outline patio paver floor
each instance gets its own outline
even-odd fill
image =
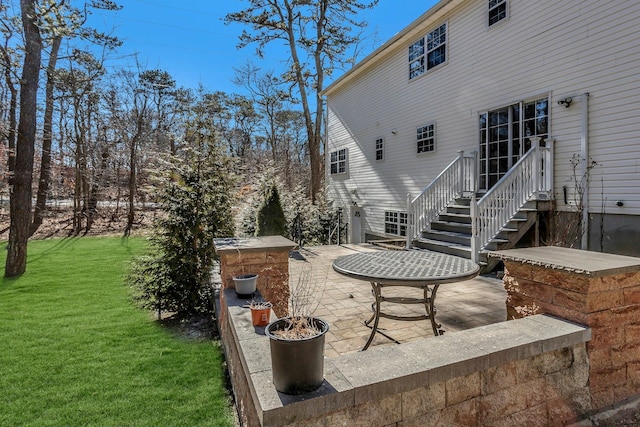
[[[371,305],[373,298],[369,282],[350,278],[337,273],[332,268],[332,261],[340,256],[352,254],[359,252],[381,250],[379,247],[367,244],[353,245],[349,244],[338,246],[318,246],[301,248],[290,260],[290,283],[295,283],[301,272],[311,270],[312,279],[325,284],[324,288],[313,289],[314,294],[322,295],[314,315],[329,322],[331,330],[327,333],[325,345],[325,356],[330,357],[357,352],[363,347],[370,333],[370,329],[363,324],[371,317]],[[439,287],[436,302],[437,315],[436,319],[445,333],[451,333],[484,325],[506,321],[506,294],[501,280],[487,276],[479,276],[471,280],[456,283],[444,284]],[[412,322],[381,319],[379,329],[385,334],[401,343],[405,343],[424,338],[434,338],[429,320],[416,321]],[[424,314],[424,308],[420,305],[411,306],[388,304],[384,306],[386,312],[405,315]],[[397,345],[394,341],[378,333],[370,346]],[[422,291],[403,287],[393,291],[395,295],[408,295]]]

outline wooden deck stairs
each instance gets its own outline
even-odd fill
[[[449,204],[444,212],[440,214],[436,220],[430,223],[430,230],[422,230],[418,238],[413,240],[413,247],[417,249],[424,249],[453,255],[471,259],[471,244],[472,232],[470,208],[470,198],[458,198],[453,203]],[[516,247],[520,244],[527,246],[535,246],[539,244],[539,219],[541,212],[548,210],[550,201],[534,201],[526,203],[506,226],[502,227],[499,233],[491,239],[490,243],[479,252],[479,264],[483,267],[482,272],[491,272],[500,261],[486,257],[489,251],[509,249]]]

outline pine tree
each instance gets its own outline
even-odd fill
[[[233,232],[232,201],[232,178],[229,174],[228,160],[215,150],[204,152],[189,150],[186,155],[179,159],[175,157],[160,169],[165,171],[160,178],[162,182],[159,198],[165,214],[156,220],[151,239],[153,254],[139,259],[135,264],[129,277],[129,283],[134,291],[134,297],[142,307],[156,310],[160,318],[161,312],[172,312],[181,318],[212,311],[210,276],[214,255],[213,238],[231,236]]]
[[[287,236],[287,223],[280,199],[279,193],[276,185],[274,183],[269,189],[267,195],[263,204],[258,211],[256,233],[257,236],[273,236],[278,235],[283,236]]]

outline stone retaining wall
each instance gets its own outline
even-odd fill
[[[507,291],[507,308],[508,318],[520,318],[529,314],[547,313],[588,326],[592,331],[593,338],[587,345],[589,364],[589,385],[593,409],[601,409],[640,395],[640,258],[554,247],[539,247],[495,252],[491,255],[502,259],[505,265],[504,285]]]
[[[262,328],[253,327],[246,300],[238,300],[228,282],[235,266],[262,265],[266,278],[275,264],[283,274],[274,277],[285,287],[289,261],[268,255],[269,249],[263,247],[240,262],[227,257],[223,280],[226,284],[218,301],[219,325],[241,421],[244,426],[321,426],[348,425],[401,427],[431,425],[492,426],[513,425],[546,426],[567,425],[585,418],[596,411],[640,395],[640,259],[561,248],[540,247],[495,252],[490,255],[504,260],[506,271],[504,283],[508,293],[507,308],[509,321],[399,345],[380,346],[361,352],[325,359],[325,382],[319,390],[298,397],[279,394],[272,384],[269,342]]]
[[[263,329],[251,326],[250,312],[231,290],[224,290],[220,309],[226,312],[220,327],[235,396],[242,424],[246,426],[393,426],[402,427],[432,425],[491,426],[510,426],[520,424],[532,426],[560,425],[579,419],[581,415],[591,410],[588,383],[588,364],[585,343],[590,337],[589,329],[548,316],[539,315],[399,345],[378,346],[366,351],[325,359],[325,382],[319,390],[300,396],[288,396],[277,392],[272,383],[269,343]]]

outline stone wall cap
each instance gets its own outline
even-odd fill
[[[262,237],[240,238],[235,237],[229,238],[220,238],[214,239],[214,246],[217,254],[221,254],[240,251],[247,252],[264,251],[268,250],[289,251],[299,246],[294,242],[282,236],[264,236]]]
[[[490,252],[487,256],[505,261],[510,261],[539,266],[552,269],[568,271],[574,273],[595,277],[637,272],[640,271],[640,258],[561,247],[553,246],[534,247]]]

